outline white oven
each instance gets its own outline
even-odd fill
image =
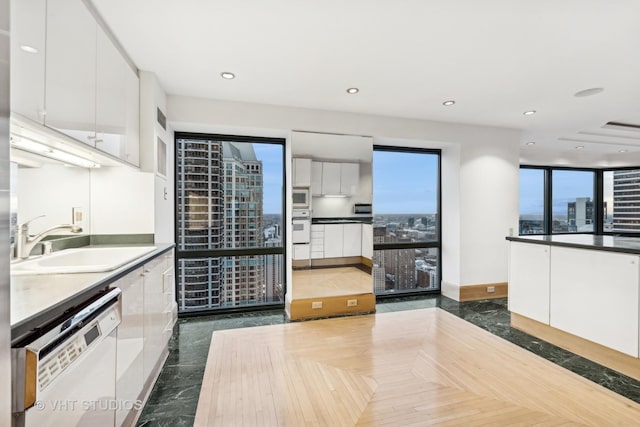
[[[307,187],[295,187],[292,191],[292,206],[294,210],[301,209],[310,209],[310,189]]]
[[[309,244],[310,242],[311,231],[310,230],[311,226],[311,222],[310,211],[307,209],[294,209],[292,217],[292,244]]]

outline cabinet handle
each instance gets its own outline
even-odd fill
[[[86,137],[88,138],[86,139],[92,140],[97,138],[97,136],[95,135],[90,135]]]
[[[101,139],[96,138],[95,141],[96,145],[97,143],[101,143],[104,141]]]

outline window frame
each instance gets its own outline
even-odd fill
[[[398,293],[379,294],[375,294],[376,299],[394,298],[401,296],[421,295],[428,294],[437,294],[441,293],[442,285],[442,193],[441,189],[442,175],[442,150],[436,149],[409,147],[378,145],[373,144],[373,151],[424,154],[431,154],[437,156],[437,165],[438,169],[437,178],[437,199],[436,222],[437,226],[436,235],[436,241],[409,243],[373,243],[373,251],[379,250],[410,249],[423,249],[436,248],[438,251],[438,262],[437,271],[439,284],[437,289],[421,291],[414,291]],[[372,180],[375,175],[375,160],[372,164]],[[373,209],[373,218],[375,218],[375,203]],[[372,195],[375,196],[372,190]]]
[[[277,303],[263,303],[219,308],[197,309],[186,311],[178,311],[178,317],[190,317],[224,313],[284,308],[287,290],[286,259],[287,236],[285,224],[286,220],[286,190],[287,186],[286,167],[286,138],[280,138],[240,135],[231,135],[212,133],[201,133],[177,131],[174,134],[174,159],[173,163],[174,169],[174,239],[176,243],[174,262],[174,268],[176,273],[175,288],[175,296],[180,308],[179,294],[180,286],[178,275],[180,260],[185,259],[221,257],[231,257],[277,255],[282,256],[281,277],[283,300]],[[215,140],[243,143],[254,143],[278,145],[282,146],[282,172],[281,217],[282,223],[281,230],[282,242],[280,247],[254,247],[211,249],[205,250],[181,250],[178,244],[179,240],[179,219],[178,196],[179,187],[178,172],[178,157],[179,147],[178,143],[179,139],[200,140],[204,141]],[[221,214],[225,215],[226,207],[224,201],[221,210]],[[225,174],[227,169],[221,168],[220,174]]]
[[[592,234],[599,235],[603,234],[603,219],[602,215],[603,209],[603,169],[582,167],[549,166],[533,165],[520,165],[519,170],[525,169],[544,170],[543,211],[543,233],[521,235],[519,225],[518,227],[518,236],[555,235]],[[567,232],[565,233],[553,232],[552,228],[553,200],[553,170],[564,171],[589,172],[594,173],[593,184],[594,219],[594,230],[590,232]],[[520,221],[520,208],[518,211]]]

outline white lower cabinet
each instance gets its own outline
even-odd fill
[[[294,244],[293,247],[293,260],[306,260],[310,259],[310,244]]]
[[[508,300],[509,310],[548,325],[549,319],[550,267],[550,246],[515,242],[510,242],[510,250]]]
[[[140,394],[144,386],[143,361],[143,294],[143,284],[142,280],[143,268],[141,267],[118,281],[115,285],[122,290],[121,298],[122,304],[122,319],[118,328],[117,337],[116,390],[116,397],[119,402],[134,402],[140,398]],[[122,426],[130,411],[122,407],[118,407],[116,414],[116,426]]]
[[[362,252],[361,256],[370,260],[374,259],[373,258],[373,228],[372,224],[363,224],[362,229],[361,248]]]
[[[312,224],[311,229],[311,259],[320,259],[324,258],[324,234],[325,226],[321,224]]]
[[[173,250],[155,258],[111,285],[122,289],[122,320],[117,332],[117,355],[116,400],[125,403],[116,413],[116,426],[129,425],[133,420],[135,410],[128,405],[145,396],[145,386],[152,386],[151,381],[156,372],[154,368],[160,363],[168,343],[176,317],[176,306],[174,291]]]
[[[342,224],[325,224],[324,235],[324,258],[335,258],[343,256],[343,232],[344,228]]]
[[[551,326],[638,358],[639,320],[639,291],[640,275],[639,264],[640,258],[636,255],[595,250],[586,250],[553,246],[551,250],[550,289],[550,322]]]
[[[357,223],[355,224],[343,224],[343,256],[346,257],[361,256],[362,250],[362,224]]]

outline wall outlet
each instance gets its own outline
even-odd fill
[[[323,302],[321,301],[315,301],[314,303],[313,301],[311,305],[312,309],[321,309],[323,306]]]
[[[347,300],[347,305],[348,307],[352,307],[357,306],[357,299],[349,299],[351,300]]]
[[[487,288],[487,292],[490,293],[494,293],[495,291],[495,286],[488,286]]]
[[[83,224],[83,212],[81,207],[72,207],[72,223],[73,225],[82,226]]]

